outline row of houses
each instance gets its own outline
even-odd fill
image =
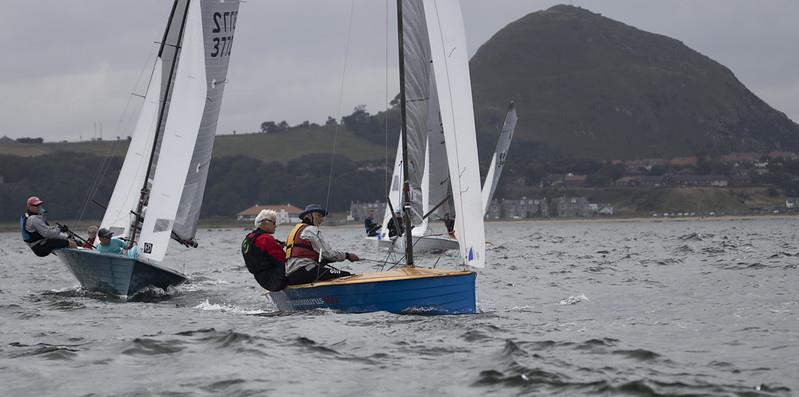
[[[523,197],[519,199],[493,199],[486,215],[486,219],[513,219],[559,217],[587,217],[607,215],[613,215],[614,209],[610,204],[602,203],[590,203],[586,197],[561,197],[549,199],[543,198],[529,198]]]

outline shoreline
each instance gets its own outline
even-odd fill
[[[726,221],[780,220],[799,220],[799,214],[766,214],[760,215],[753,214],[749,215],[730,215],[706,217],[695,216],[691,217],[645,217],[641,216],[621,217],[560,218],[533,218],[486,220],[485,222],[491,224],[568,224],[591,223],[622,223],[626,222],[635,223],[651,222],[655,223],[670,222],[682,222],[705,221],[711,222]],[[205,222],[201,221],[197,229],[230,229],[234,228],[251,229],[251,223],[233,220],[229,222],[216,219]],[[0,233],[18,232],[19,225],[16,221],[6,223],[0,223]],[[327,224],[326,227],[335,228],[343,228],[364,227],[359,223],[343,223],[341,224]],[[75,227],[69,226],[73,230],[83,231],[90,225],[99,223],[99,221],[82,221]],[[280,226],[290,225],[287,223]]]

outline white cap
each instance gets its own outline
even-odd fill
[[[254,223],[255,227],[258,227],[262,221],[266,219],[271,220],[277,227],[277,213],[273,210],[261,210],[259,214],[256,217]]]

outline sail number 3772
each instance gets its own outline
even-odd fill
[[[215,12],[212,16],[213,24],[212,33],[217,34],[221,34],[212,38],[212,47],[210,55],[212,57],[217,57],[230,56],[237,15],[237,11],[227,11],[225,12]]]

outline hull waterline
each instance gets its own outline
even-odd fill
[[[150,263],[120,255],[108,254],[102,254],[92,250],[76,249],[64,249],[56,251],[57,257],[66,265],[84,289],[115,295],[124,298],[128,298],[145,289],[152,287],[160,288],[165,290],[169,287],[179,285],[187,280],[186,276],[176,271]]]
[[[330,309],[342,312],[357,313],[384,311],[400,314],[472,314],[477,312],[475,294],[476,273],[471,271],[446,270],[415,268],[404,268],[385,272],[359,275],[315,283],[287,287],[283,291],[267,293],[280,311],[297,311],[317,309]]]

